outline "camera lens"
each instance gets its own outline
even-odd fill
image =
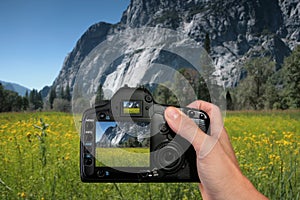
[[[159,168],[165,170],[166,172],[173,173],[179,170],[183,165],[184,161],[183,156],[183,152],[181,147],[177,144],[173,142],[171,143],[163,143],[160,145],[159,145],[156,156],[156,161]]]
[[[176,152],[174,152],[174,151],[170,149],[166,151],[163,153],[163,157],[165,164],[166,162],[168,166],[169,165],[173,163],[176,159]]]

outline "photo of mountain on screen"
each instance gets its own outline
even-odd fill
[[[150,127],[149,123],[143,122],[124,122],[102,121],[96,123],[96,149],[95,154],[96,162],[96,166],[100,167],[104,166],[119,167],[149,167],[150,155]]]

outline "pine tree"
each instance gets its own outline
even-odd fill
[[[66,87],[65,94],[65,99],[70,102],[72,97],[71,96],[70,87],[69,86],[69,82]]]
[[[5,99],[4,88],[2,84],[0,82],[0,112],[3,112],[4,111]]]
[[[56,88],[55,87],[51,87],[49,99],[50,107],[50,109],[53,109],[53,104],[54,100],[56,97]]]
[[[36,105],[37,109],[42,109],[43,107],[43,100],[42,95],[40,90],[37,94],[36,99],[37,99],[36,102],[37,100]]]
[[[226,101],[227,105],[226,106],[228,110],[234,110],[234,106],[233,101],[231,95],[229,91],[227,91],[226,94]]]
[[[210,95],[209,90],[205,81],[202,77],[199,77],[199,82],[197,88],[197,99],[209,102],[211,102],[211,98]]]
[[[104,93],[102,88],[102,84],[100,84],[97,89],[95,103],[95,105],[100,104],[101,100],[105,99],[104,98]]]
[[[257,110],[265,108],[267,98],[265,95],[266,90],[268,81],[270,77],[274,74],[275,70],[275,63],[266,57],[262,58],[254,58],[246,62],[243,68],[246,72],[247,76],[245,79],[241,80],[236,90],[237,104],[240,108],[238,109],[252,109]]]
[[[289,108],[300,108],[300,46],[299,44],[294,50],[291,55],[284,60],[283,69],[282,67],[283,73],[283,77],[284,93],[283,91],[284,97],[283,95],[284,100]]]
[[[204,48],[209,55],[211,52],[211,45],[210,38],[208,33],[206,33],[204,43]]]
[[[22,108],[23,110],[27,110],[29,107],[29,97],[28,92],[27,90],[24,97],[22,97]]]
[[[154,92],[154,98],[157,102],[161,104],[178,105],[178,101],[176,97],[172,91],[171,83],[170,82],[166,82],[166,83],[158,85]]]
[[[63,99],[65,99],[65,94],[63,86],[61,86],[60,94],[60,98]]]

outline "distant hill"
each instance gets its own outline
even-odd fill
[[[13,83],[2,81],[0,79],[0,82],[4,87],[7,91],[8,90],[13,91],[18,93],[19,95],[24,96],[25,96],[26,92],[27,91],[28,91],[28,95],[29,94],[31,90],[25,87],[15,83]]]

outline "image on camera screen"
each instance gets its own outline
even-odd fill
[[[141,107],[142,109],[141,103],[142,105],[142,101],[123,101],[122,104],[122,113],[126,115],[138,115],[142,114]]]
[[[96,146],[95,153],[96,163],[96,167],[150,167],[150,122],[125,122],[103,121],[97,121],[96,124]]]

